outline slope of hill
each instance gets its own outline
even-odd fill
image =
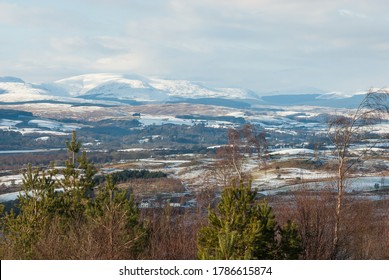
[[[348,108],[357,106],[363,98],[363,94],[347,96],[335,92],[327,93],[312,88],[312,93],[305,91],[301,94],[291,93],[283,93],[261,96],[254,92],[249,90],[234,88],[211,88],[199,82],[180,80],[172,80],[152,78],[135,75],[103,74],[87,74],[63,79],[52,82],[39,84],[27,83],[16,77],[0,77],[0,103],[49,102],[76,104],[84,104],[88,103],[110,105],[127,104],[136,105],[152,103],[183,103],[200,104],[239,108],[248,108],[253,105],[286,106],[295,105]]]

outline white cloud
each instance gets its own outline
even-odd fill
[[[150,58],[144,56],[138,53],[139,54],[130,53],[119,55],[114,56],[104,57],[97,59],[91,66],[91,68],[100,71],[119,72],[126,73],[130,73],[134,72],[139,74],[143,73],[145,69],[147,70],[149,64],[150,66]]]
[[[97,70],[108,71],[130,71],[133,69],[137,69],[141,66],[144,61],[143,61],[142,57],[129,53],[129,54],[114,56],[106,57],[98,59],[93,67],[97,69]]]
[[[0,3],[0,75],[20,74],[22,78],[39,74],[43,77],[78,72],[106,71],[119,72],[139,72],[146,75],[170,75],[177,78],[210,80],[222,86],[240,86],[260,91],[275,90],[288,87],[311,86],[329,90],[349,91],[374,85],[387,84],[386,67],[389,58],[386,53],[389,43],[389,23],[386,12],[389,8],[389,2],[382,0],[293,0],[158,0],[154,1],[134,0],[88,0],[57,2],[41,0],[35,5],[28,1],[19,0],[14,4]]]
[[[340,9],[342,10],[338,10],[339,14],[344,17],[357,18],[361,19],[365,19],[368,17],[365,14],[357,13],[356,12],[344,9]]]
[[[58,37],[50,39],[50,44],[52,48],[56,51],[63,52],[75,52],[88,46],[88,41],[86,38],[76,37]]]
[[[7,3],[0,3],[0,23],[11,25],[15,25],[20,26],[20,25],[27,26],[31,25],[35,26],[37,25],[41,25],[45,18],[47,18],[48,12],[46,9],[44,9],[33,7],[29,9],[24,9],[19,5]]]

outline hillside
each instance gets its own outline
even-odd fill
[[[184,80],[174,80],[145,77],[137,75],[102,74],[87,74],[45,83],[29,83],[15,77],[0,77],[0,104],[7,104],[40,103],[44,102],[55,103],[78,104],[131,105],[181,103],[216,105],[235,108],[248,108],[260,105],[277,106],[287,106],[296,105],[345,108],[351,108],[358,105],[364,95],[360,94],[348,96],[332,92],[328,93],[312,89],[312,93],[306,92],[300,94],[296,92],[282,93],[273,93],[269,95],[261,95],[250,90],[235,88],[213,88],[203,83]]]

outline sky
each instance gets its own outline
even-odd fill
[[[202,82],[207,85],[221,87],[236,87],[253,90],[258,93],[295,92],[307,93],[318,90],[348,94],[367,90],[372,87],[380,88],[389,86],[389,1],[385,0],[170,0],[68,0],[64,1],[46,0],[0,0],[0,76],[16,76],[28,82],[48,82],[80,74],[101,73],[133,74],[170,79],[182,79]]]

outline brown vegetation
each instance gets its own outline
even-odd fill
[[[335,210],[336,194],[330,188],[322,191],[299,191],[287,196],[283,200],[281,196],[272,197],[271,201],[278,219],[282,222],[292,218],[298,226],[302,239],[304,251],[301,258],[306,260],[319,259],[332,259],[334,254],[333,241],[334,233],[333,229],[335,224],[336,216]],[[389,255],[388,251],[389,245],[389,222],[387,218],[389,213],[389,200],[385,199],[377,201],[362,198],[355,194],[346,194],[344,200],[344,205],[341,215],[342,221],[340,225],[339,232],[338,248],[336,253],[338,259],[388,259]]]
[[[125,183],[118,185],[119,188],[126,188],[124,189],[130,188],[135,197],[146,196],[151,196],[156,195],[162,193],[168,193],[181,192],[186,191],[180,180],[172,178],[153,178],[151,179],[132,179]]]
[[[197,249],[196,240],[198,231],[204,223],[205,219],[204,215],[199,214],[190,210],[176,209],[168,206],[163,209],[151,209],[143,211],[142,216],[148,223],[150,231],[150,238],[149,245],[146,249],[143,256],[146,259],[152,259],[156,260],[169,259],[190,260],[197,259]]]

